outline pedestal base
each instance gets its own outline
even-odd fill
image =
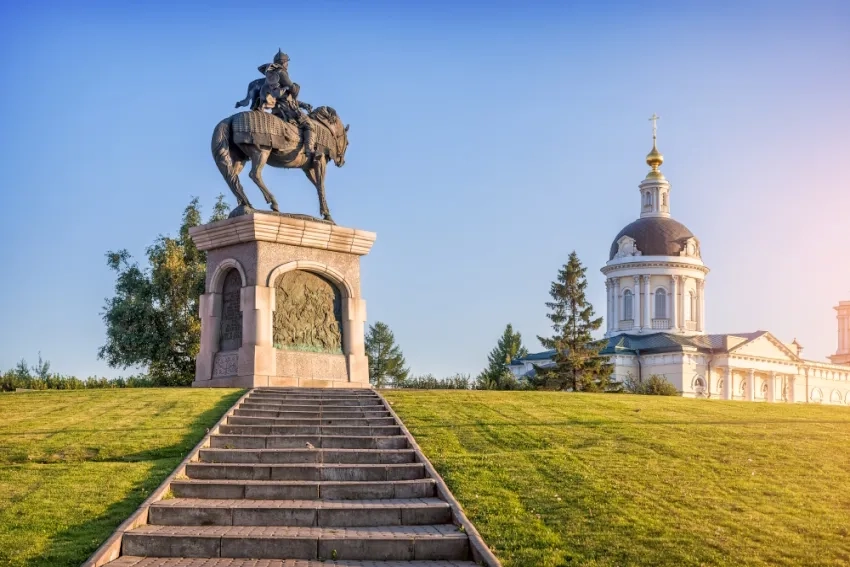
[[[245,376],[237,377],[214,378],[209,380],[194,381],[191,387],[239,388],[278,387],[285,388],[295,387],[314,388],[344,388],[348,389],[355,388],[369,388],[373,386],[368,382],[355,382],[331,380],[288,378],[273,376]]]
[[[376,234],[320,222],[262,213],[252,213],[189,229],[197,248],[207,252],[206,292],[200,300],[201,346],[197,359],[194,387],[267,387],[370,388],[364,342],[365,302],[360,295],[359,257],[368,253]]]

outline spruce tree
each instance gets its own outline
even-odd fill
[[[593,306],[587,301],[585,292],[587,285],[585,271],[575,251],[572,251],[567,262],[559,271],[557,280],[552,283],[550,293],[553,301],[545,303],[551,311],[547,316],[551,321],[554,332],[552,337],[538,337],[544,347],[555,350],[554,367],[545,369],[536,368],[538,374],[533,383],[539,387],[578,391],[605,391],[611,388],[610,379],[612,368],[605,357],[599,354],[606,341],[593,340],[592,333],[601,327],[603,318],[594,318]]]
[[[405,360],[400,348],[395,342],[393,333],[385,323],[377,322],[370,327],[365,338],[365,347],[368,360],[370,382],[376,387],[380,388],[390,385],[399,385],[407,379],[410,370],[405,367]]]
[[[514,331],[512,325],[508,323],[502,335],[498,340],[496,346],[488,356],[488,366],[476,377],[477,389],[513,389],[517,384],[508,366],[514,358],[527,356],[528,351],[522,344],[522,338],[520,333]]]

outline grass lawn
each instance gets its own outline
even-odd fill
[[[116,389],[112,390],[53,391],[0,394],[0,566],[78,567],[147,497],[177,465],[241,394],[240,390],[204,389]]]
[[[386,395],[488,543],[506,567],[605,566],[776,566],[850,566],[850,408],[693,400],[646,396],[533,392],[385,391]]]

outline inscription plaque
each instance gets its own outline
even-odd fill
[[[219,351],[225,351],[238,350],[242,344],[242,314],[240,308],[241,286],[241,278],[237,270],[231,268],[225,278],[222,293],[222,303],[220,323],[220,336]]]

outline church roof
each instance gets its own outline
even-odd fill
[[[701,352],[712,353],[723,353],[731,350],[766,334],[766,330],[749,333],[721,334],[713,334],[690,336],[683,336],[674,334],[658,333],[647,335],[636,335],[622,334],[610,338],[607,345],[600,353],[604,354],[612,354],[638,351],[642,354],[669,352],[681,352],[686,347],[694,348]]]
[[[614,239],[610,249],[609,260],[613,260],[619,249],[618,241],[624,236],[629,236],[635,240],[637,249],[645,256],[678,256],[682,250],[685,241],[694,236],[688,228],[672,218],[660,217],[645,217],[632,222],[621,230]]]

